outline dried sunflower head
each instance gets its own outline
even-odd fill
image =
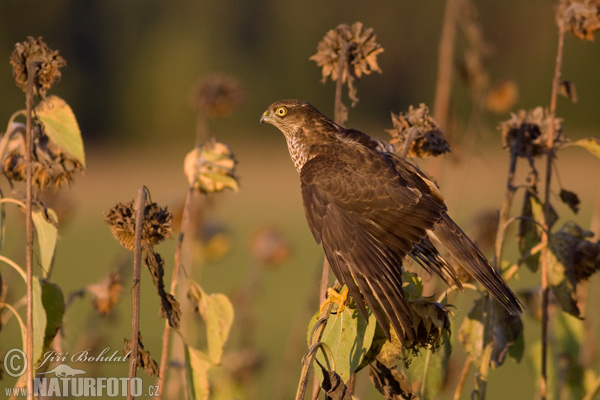
[[[445,306],[429,298],[422,298],[415,300],[409,300],[409,307],[411,310],[413,318],[413,327],[415,334],[415,341],[412,346],[431,348],[434,352],[443,342],[444,334],[450,334],[450,322],[448,316],[449,311]]]
[[[86,290],[94,296],[93,305],[100,315],[106,315],[110,313],[118,302],[121,292],[122,292],[121,277],[118,272],[112,272],[104,279],[98,283],[87,285]]]
[[[485,103],[486,109],[495,113],[504,113],[510,110],[518,100],[519,94],[518,86],[514,80],[504,80],[493,86],[486,94]]]
[[[223,117],[229,115],[241,106],[245,100],[245,92],[242,85],[239,80],[231,76],[217,74],[209,76],[196,83],[191,92],[190,101],[193,108],[204,113],[210,117]]]
[[[25,93],[27,85],[27,65],[30,61],[35,64],[34,94],[44,97],[48,89],[61,77],[60,68],[66,66],[66,61],[56,51],[49,49],[46,43],[39,36],[36,40],[32,37],[28,37],[27,41],[15,44],[15,48],[10,57],[10,62],[13,69],[13,75],[17,84]]]
[[[49,186],[59,187],[64,183],[73,183],[75,171],[84,171],[84,165],[54,143],[42,131],[39,126],[34,126],[33,131],[34,140],[32,157],[33,173],[33,186],[41,191]],[[2,160],[3,171],[9,180],[16,181],[26,181],[25,146],[25,125],[18,123],[13,123],[8,144]]]
[[[407,154],[414,157],[419,157],[436,156],[450,151],[449,145],[444,136],[431,116],[430,116],[428,107],[424,104],[420,104],[419,108],[415,108],[410,105],[408,112],[404,114],[400,113],[396,115],[392,113],[392,117],[393,129],[386,130],[392,137],[390,143],[400,150],[404,147],[407,140],[411,141]]]
[[[385,50],[375,41],[376,37],[372,28],[364,28],[362,22],[356,22],[350,26],[346,24],[341,24],[326,33],[325,37],[318,44],[316,53],[308,59],[315,61],[319,67],[322,67],[322,79],[324,83],[329,75],[334,82],[338,79],[342,52],[346,47],[345,65],[342,66],[342,82],[348,83],[350,98],[355,104],[358,100],[354,81],[361,78],[363,74],[368,75],[375,71],[382,73],[377,63],[377,55]]]
[[[600,0],[561,0],[557,9],[557,23],[562,31],[570,31],[576,37],[582,40],[586,40],[593,41],[595,33],[600,29]]]
[[[188,179],[190,185],[204,193],[220,192],[227,187],[237,191],[238,185],[237,179],[235,176],[235,167],[237,163],[231,150],[226,144],[219,142],[212,138],[188,153],[184,161],[184,171]]]
[[[559,145],[565,141],[562,131],[562,120],[558,118],[553,118],[549,112],[540,107],[528,111],[522,109],[515,113],[511,113],[511,118],[500,123],[499,128],[502,134],[503,147],[513,150],[521,157],[529,158],[539,156],[543,154],[546,148],[547,141],[551,131],[552,118],[554,121],[553,138],[553,145]]]
[[[169,237],[172,229],[172,213],[165,208],[162,208],[155,203],[147,203],[145,206],[142,236],[142,246],[144,249],[156,245]],[[109,226],[112,233],[115,238],[122,246],[131,251],[134,251],[135,229],[135,218],[134,201],[127,203],[117,203],[115,206],[105,213],[105,221]]]
[[[251,246],[252,252],[255,259],[261,266],[268,268],[281,265],[289,259],[291,254],[291,244],[279,230],[273,227],[262,227],[255,232],[252,239]]]

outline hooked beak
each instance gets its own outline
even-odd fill
[[[262,115],[260,119],[260,123],[261,125],[266,122],[267,123],[271,122],[270,121],[270,119],[268,110],[262,114]]]

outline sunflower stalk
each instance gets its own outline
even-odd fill
[[[177,242],[174,258],[174,263],[171,281],[170,293],[175,293],[178,283],[179,271],[181,264],[181,256],[184,237],[186,231],[189,223],[194,189],[191,185],[186,195],[180,227],[180,231]],[[159,372],[159,376],[157,384],[159,391],[156,398],[161,400],[167,371],[167,364],[170,345],[171,329],[168,320],[165,323],[165,327],[163,332],[162,341],[161,360]]]
[[[295,400],[304,400],[309,377],[310,369],[314,362],[316,357],[316,351],[310,351],[309,351],[302,361],[302,368],[295,398]],[[333,303],[331,302],[326,304],[319,316],[316,329],[312,332],[311,339],[309,346],[309,349],[311,349],[320,342],[323,333],[327,324],[328,317],[333,307]],[[337,291],[341,290],[342,285],[336,282],[332,288]],[[329,267],[329,266],[326,262],[326,266]]]
[[[26,63],[27,73],[26,100],[26,149],[25,153],[26,171],[26,261],[27,287],[27,317],[26,321],[27,331],[26,356],[28,360],[33,360],[33,256],[33,221],[32,206],[33,184],[33,166],[32,162],[33,148],[33,124],[32,120],[34,96],[34,86],[38,64],[37,60],[31,60]],[[27,363],[26,384],[28,393],[33,393],[33,362]]]
[[[540,386],[540,399],[545,400],[547,396],[547,355],[548,351],[549,293],[550,290],[548,280],[550,249],[548,245],[551,216],[550,193],[551,180],[553,169],[553,162],[556,150],[554,146],[555,127],[554,122],[556,114],[556,108],[561,72],[564,43],[564,36],[565,30],[562,24],[558,23],[559,30],[556,60],[552,89],[550,105],[550,119],[551,121],[547,140],[546,167],[546,176],[544,196],[544,229],[542,235],[542,242],[547,244],[542,250],[541,263],[541,271],[542,299],[541,303],[542,323],[541,338],[542,344]]]
[[[335,102],[334,113],[334,121],[339,125],[343,126],[347,117],[346,116],[345,106],[343,105],[342,100],[343,79],[342,78],[344,71],[347,67],[348,61],[348,55],[349,51],[352,47],[352,43],[344,42],[339,55],[338,78],[336,82]]]
[[[140,282],[142,255],[142,237],[145,215],[145,207],[147,195],[145,186],[138,190],[138,196],[135,207],[136,212],[134,242],[134,255],[133,276],[132,299],[132,313],[131,342],[131,355],[129,367],[129,383],[128,400],[133,399],[134,385],[139,355],[139,339],[140,305]]]

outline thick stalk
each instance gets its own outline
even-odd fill
[[[133,281],[132,294],[132,309],[131,346],[131,354],[129,368],[129,388],[127,398],[131,400],[135,391],[134,386],[138,360],[139,329],[140,311],[140,283],[142,255],[142,238],[143,224],[145,216],[145,209],[147,193],[145,187],[139,188],[136,204],[134,247]]]
[[[547,245],[542,249],[541,266],[541,271],[542,299],[541,303],[542,325],[542,343],[540,389],[540,396],[542,400],[545,400],[547,396],[547,364],[548,342],[548,327],[549,315],[548,311],[549,299],[548,271],[549,267],[549,258],[548,233],[550,229],[551,208],[550,203],[550,191],[552,172],[552,168],[555,150],[554,147],[554,138],[555,134],[554,127],[557,98],[560,81],[564,42],[564,30],[559,22],[559,33],[556,59],[550,106],[550,126],[547,139],[546,168],[546,175],[544,195],[544,230],[542,234],[542,241]]]
[[[328,303],[320,313],[316,329],[313,331],[309,348],[309,352],[302,360],[303,363],[295,400],[303,400],[306,392],[309,376],[311,366],[312,366],[316,356],[316,351],[312,349],[319,344],[326,325],[328,316],[333,306],[333,303]],[[334,290],[340,290],[342,286],[337,281],[334,286]]]
[[[174,263],[170,288],[170,293],[174,294],[177,286],[180,266],[182,249],[185,233],[189,224],[193,197],[194,189],[191,185],[187,193],[184,205],[182,217],[180,225],[180,231],[177,242],[174,258]],[[161,359],[159,371],[159,376],[157,384],[159,392],[156,398],[161,399],[162,397],[167,370],[168,353],[170,346],[170,338],[171,328],[168,321],[166,319],[162,339],[162,344]]]
[[[25,203],[26,209],[26,263],[27,285],[27,314],[26,319],[27,331],[26,358],[29,362],[27,364],[26,378],[27,382],[27,391],[31,396],[33,393],[33,367],[34,363],[33,356],[33,256],[33,223],[32,214],[33,166],[32,162],[33,144],[33,126],[32,122],[34,87],[34,81],[39,63],[35,61],[29,61],[26,66],[28,78],[26,92],[26,149],[25,153],[26,173],[26,199]]]
[[[343,126],[345,121],[344,114],[344,107],[342,101],[343,75],[344,71],[346,68],[348,52],[352,45],[348,43],[344,43],[340,52],[338,63],[338,75],[336,83],[335,103],[334,112],[334,122],[338,124]]]

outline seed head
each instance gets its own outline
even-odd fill
[[[131,251],[134,251],[135,227],[135,218],[134,201],[127,203],[117,203],[115,206],[105,213],[105,221],[109,226],[112,233],[115,238],[122,246]],[[165,208],[162,208],[155,203],[147,203],[145,206],[142,236],[142,247],[146,248],[154,246],[170,236],[172,228],[172,213]]]
[[[430,156],[436,156],[450,151],[449,144],[445,139],[443,134],[429,113],[428,107],[424,104],[420,104],[419,108],[415,108],[410,105],[408,112],[404,114],[400,113],[396,115],[392,113],[392,117],[393,129],[385,130],[393,137],[389,142],[398,149],[403,149],[407,140],[412,141],[407,154],[411,156],[420,158]]]
[[[27,87],[28,72],[27,67],[28,62],[34,63],[35,68],[34,89],[34,94],[45,97],[46,91],[61,77],[60,68],[66,66],[66,61],[56,51],[49,49],[46,43],[39,36],[36,40],[32,37],[28,37],[27,41],[15,44],[15,48],[10,57],[10,62],[13,69],[13,76],[17,85],[25,92]]]
[[[557,22],[562,31],[568,30],[576,37],[582,40],[586,40],[593,41],[595,33],[600,29],[600,0],[561,0],[557,10]]]
[[[84,165],[53,142],[42,131],[39,126],[34,126],[33,131],[34,140],[32,157],[33,171],[33,184],[36,189],[42,190],[49,186],[59,187],[64,183],[73,183],[75,171],[84,171]],[[10,129],[12,133],[2,163],[3,170],[8,179],[14,181],[26,181],[25,146],[25,125],[14,122]]]
[[[219,142],[212,138],[188,153],[184,161],[184,171],[188,179],[190,185],[204,193],[219,192],[226,188],[237,190],[238,186],[237,178],[235,176],[235,167],[237,163],[231,150],[226,144]]]
[[[190,98],[190,102],[193,108],[204,113],[209,117],[222,117],[227,116],[242,106],[245,101],[245,92],[242,85],[239,80],[231,76],[217,74],[209,76],[201,80],[193,87]]]
[[[562,131],[562,120],[558,118],[553,119],[549,112],[540,107],[528,111],[522,109],[515,113],[511,113],[511,119],[500,123],[499,128],[502,134],[503,147],[515,150],[520,157],[530,158],[539,156],[543,154],[547,144],[548,137],[551,133],[551,127],[552,119],[554,120],[553,139],[554,145],[559,145],[565,141]]]
[[[341,24],[326,33],[325,37],[318,44],[316,53],[308,59],[315,61],[319,67],[322,67],[322,82],[325,82],[329,75],[334,82],[338,79],[342,51],[347,48],[345,63],[342,69],[342,74],[341,78],[343,83],[348,83],[350,98],[355,104],[358,100],[355,85],[355,81],[361,78],[363,74],[368,75],[375,71],[382,73],[377,63],[377,56],[385,50],[375,41],[376,37],[372,28],[364,28],[362,22],[356,22],[350,26],[346,24]]]

